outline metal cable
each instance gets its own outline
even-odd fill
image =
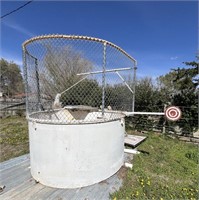
[[[33,0],[31,1],[29,1],[23,5],[19,7],[14,10],[10,11],[11,12],[4,14],[6,15],[1,16],[1,19],[5,18],[5,17],[10,15],[15,12],[16,12],[29,4],[33,2]]]

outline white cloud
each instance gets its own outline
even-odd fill
[[[10,23],[5,22],[1,23],[4,24],[4,25],[17,31],[28,36],[32,37],[36,34],[32,33],[23,27],[18,24],[9,22]]]
[[[176,56],[174,57],[170,57],[170,60],[177,60],[179,58]]]

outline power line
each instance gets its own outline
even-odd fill
[[[32,2],[34,1],[32,0],[33,1],[29,1],[23,5],[19,7],[14,10],[13,10],[6,14],[2,16],[1,15],[1,19],[2,19],[7,16],[21,9]]]

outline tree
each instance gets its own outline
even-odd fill
[[[76,87],[74,87],[70,90],[63,94],[61,98],[62,106],[71,105],[86,105],[94,107],[100,107],[101,104],[102,88],[101,88],[96,80],[88,79],[86,79]]]
[[[172,102],[173,103],[180,103],[181,106],[189,104],[189,102],[177,102],[179,101],[175,98],[178,96],[182,96],[184,97],[189,95],[190,94],[194,94],[198,83],[196,82],[198,81],[196,75],[197,77],[197,72],[198,64],[195,62],[185,62],[184,64],[188,65],[186,66],[192,66],[189,68],[182,68],[172,69],[168,74],[159,77],[159,80],[162,84],[162,89],[166,89],[165,92],[169,93],[170,99]]]
[[[67,88],[75,83],[85,76],[80,76],[76,75],[79,73],[88,72],[94,67],[90,61],[83,57],[83,55],[79,52],[74,50],[72,47],[68,46],[61,47],[57,48],[49,46],[47,46],[46,49],[46,53],[44,59],[44,68],[40,71],[45,72],[40,74],[42,83],[41,87],[43,91],[45,94],[50,92],[53,96],[67,89]]]
[[[0,89],[4,94],[10,97],[18,93],[24,92],[24,88],[23,79],[21,73],[21,71],[18,65],[13,62],[9,62],[2,58],[1,57],[0,64],[1,69],[0,72],[0,79],[1,77]]]
[[[160,90],[156,82],[149,77],[145,77],[137,81],[135,89],[135,111],[138,112],[163,112],[164,110],[164,106],[166,99],[165,101],[164,95]],[[163,121],[163,117],[156,116],[140,115],[135,115],[131,118],[127,118],[127,129],[129,125],[131,128],[135,128],[137,130],[153,130],[154,128],[158,129],[163,128],[159,126],[161,125],[162,126]]]
[[[114,110],[131,111],[132,107],[132,96],[129,90],[126,86],[126,85],[119,83],[117,85],[117,83],[113,85],[109,84],[107,84],[105,88],[105,107],[107,107],[109,106]]]
[[[162,86],[162,92],[164,92],[168,94],[169,99],[168,99],[171,103],[173,105],[179,106],[182,110],[182,120],[178,121],[175,123],[168,122],[171,126],[171,124],[175,125],[176,124],[183,128],[183,133],[188,134],[194,131],[195,128],[197,128],[197,118],[198,96],[197,92],[198,78],[197,76],[198,72],[198,63],[195,61],[191,62],[185,62],[183,63],[187,66],[182,68],[172,69],[169,73],[164,76],[159,77],[159,81],[161,82]]]

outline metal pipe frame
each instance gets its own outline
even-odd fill
[[[74,87],[84,80],[89,76],[87,74],[85,77],[81,79],[77,82],[65,90],[63,92],[59,93],[61,95]]]
[[[165,113],[163,112],[122,112],[127,116],[140,115],[165,115]]]
[[[125,55],[131,60],[136,63],[138,62],[131,56],[121,48],[118,46],[112,43],[102,39],[91,37],[86,36],[70,35],[63,35],[53,34],[51,35],[43,35],[35,37],[32,38],[24,42],[22,45],[23,50],[27,50],[26,47],[28,44],[38,40],[41,40],[53,38],[62,38],[66,39],[81,40],[87,40],[97,42],[104,43],[102,44],[106,43],[108,45],[109,45],[118,50]]]
[[[131,67],[127,68],[123,68],[113,69],[101,71],[88,72],[76,74],[79,76],[82,75],[89,75],[96,74],[105,73],[103,72],[108,73],[119,71],[122,71],[134,69]]]
[[[105,73],[106,69],[106,44],[107,46],[106,41],[103,45],[103,66],[102,81],[102,116],[104,116],[105,101],[105,86],[106,82],[105,77],[106,79],[105,75],[106,77],[106,71]]]
[[[127,87],[130,91],[133,95],[134,93],[134,92],[124,79],[119,73],[119,72],[116,71],[115,73],[116,73]]]
[[[39,110],[40,110],[44,109],[42,107],[41,101],[40,86],[39,78],[38,67],[38,62],[36,58],[35,59],[35,72],[36,80],[37,88],[37,92],[38,106]]]
[[[133,80],[133,92],[134,90],[132,101],[132,112],[136,111],[135,110],[135,93],[136,79],[136,72],[137,68],[136,63],[134,63],[134,67]]]
[[[28,74],[27,69],[27,62],[26,53],[23,48],[24,53],[23,56],[23,62],[24,72],[24,76],[25,88],[26,94],[28,93],[28,76],[27,72]],[[26,100],[26,117],[28,118],[29,109],[28,108],[29,98],[28,100],[28,95],[27,94],[26,97],[25,96]]]

